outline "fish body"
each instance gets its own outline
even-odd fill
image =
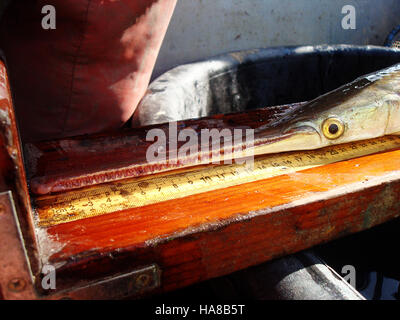
[[[31,191],[37,194],[45,194],[69,190],[107,182],[146,175],[219,161],[240,158],[246,148],[246,156],[301,150],[317,149],[332,145],[380,137],[386,135],[398,135],[400,131],[400,63],[387,68],[361,77],[309,102],[269,108],[242,113],[178,122],[176,128],[175,140],[185,130],[191,129],[198,145],[202,144],[201,135],[202,130],[216,129],[218,133],[226,129],[232,131],[238,128],[253,130],[254,136],[252,141],[240,139],[236,143],[233,135],[221,144],[222,137],[218,136],[209,143],[208,138],[205,143],[210,145],[205,149],[199,148],[188,155],[176,151],[186,143],[181,141],[168,142],[162,152],[176,155],[166,161],[149,161],[147,151],[155,145],[147,139],[146,132],[155,129],[171,138],[170,124],[131,129],[126,132],[88,136],[39,143],[26,146],[28,158],[27,162]]]

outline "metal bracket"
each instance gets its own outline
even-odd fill
[[[79,288],[74,288],[65,292],[60,292],[46,296],[39,296],[35,290],[29,267],[18,227],[18,223],[16,219],[16,213],[11,191],[0,193],[0,299],[14,300],[19,299],[58,299],[62,298],[71,299],[118,299],[132,297],[139,295],[156,288],[160,286],[160,281],[161,271],[156,264],[151,264],[124,274],[99,280]]]
[[[101,280],[90,284],[84,287],[79,288],[72,291],[57,294],[58,297],[64,299],[117,299],[130,298],[154,289],[160,286],[160,281],[161,271],[156,264],[152,264],[125,274]]]
[[[0,193],[0,297],[3,299],[36,299],[38,298],[34,289],[30,271],[18,228],[16,217],[15,207],[11,191],[7,191]]]

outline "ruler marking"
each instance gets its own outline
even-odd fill
[[[76,190],[54,195],[39,196],[34,201],[39,219],[39,226],[48,226],[95,216],[170,200],[181,198],[192,195],[265,179],[332,163],[384,151],[392,150],[400,146],[400,137],[394,136],[329,147],[319,150],[296,152],[262,156],[255,159],[253,169],[248,168],[245,164],[233,164],[217,166],[203,167],[196,169],[192,168],[186,172],[171,172],[163,174],[124,180],[90,187],[80,190]]]

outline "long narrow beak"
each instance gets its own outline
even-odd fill
[[[301,125],[289,129],[278,134],[271,134],[267,132],[264,134],[260,134],[256,136],[254,146],[254,155],[285,152],[299,150],[310,150],[322,147],[322,141],[320,135],[316,129],[308,125]]]

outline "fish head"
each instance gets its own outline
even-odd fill
[[[332,145],[370,139],[392,134],[400,134],[400,73],[396,72],[374,81],[366,77],[361,78],[315,99],[301,106],[281,120],[274,129],[270,143],[264,148],[263,152],[271,153],[287,151],[316,149]]]

